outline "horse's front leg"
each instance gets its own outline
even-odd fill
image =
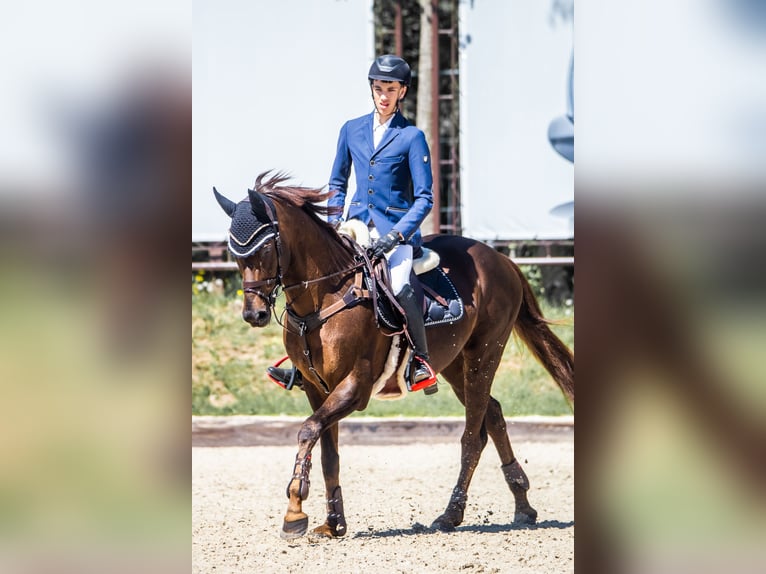
[[[312,530],[313,534],[329,537],[336,537],[343,536],[346,532],[346,525],[342,495],[339,478],[338,424],[334,424],[325,430],[320,437],[321,450],[322,454],[321,460],[327,500],[327,517],[324,524]],[[314,411],[319,409],[327,397],[325,393],[320,392],[312,385],[306,389],[311,406]]]
[[[338,478],[339,468],[337,445],[337,422],[352,412],[360,402],[356,392],[357,385],[347,379],[332,392],[303,424],[298,434],[298,450],[292,476],[287,488],[288,508],[284,518],[281,537],[285,539],[291,539],[299,537],[306,533],[308,526],[308,516],[302,511],[302,502],[309,496],[309,475],[311,467],[311,452],[318,439],[322,436],[322,458],[328,501],[328,516],[325,524],[316,529],[317,533],[330,536],[342,536],[345,532],[346,526]],[[319,401],[311,396],[318,391],[306,389],[313,407]]]
[[[308,445],[299,447],[299,451],[296,458],[292,477],[287,487],[288,508],[284,518],[282,530],[280,536],[284,539],[292,539],[302,536],[306,532],[308,525],[308,517],[302,510],[302,501],[308,497],[310,484],[309,476],[311,467],[311,449],[316,439]],[[306,427],[305,422],[300,432],[301,435]]]
[[[346,532],[346,523],[343,505],[342,493],[339,478],[338,426],[336,423],[326,430],[321,437],[322,465],[327,501],[327,517],[325,523],[311,531],[312,533],[330,538],[343,536]]]

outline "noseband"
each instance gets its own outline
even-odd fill
[[[253,281],[243,281],[243,292],[245,293],[254,294],[264,300],[269,306],[274,307],[276,299],[278,295],[278,288],[281,284],[279,277],[273,277],[265,280]],[[260,287],[266,287],[274,284],[276,286],[267,294],[259,290]]]

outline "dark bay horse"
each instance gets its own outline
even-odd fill
[[[352,412],[365,410],[377,381],[390,375],[389,355],[393,339],[379,331],[370,299],[347,305],[348,294],[358,291],[359,261],[355,251],[320,216],[328,215],[328,208],[320,205],[330,194],[321,190],[283,185],[287,178],[279,173],[265,180],[262,173],[246,199],[236,204],[214,191],[219,204],[232,219],[229,245],[237,259],[244,290],[243,319],[256,328],[269,324],[278,287],[284,290],[287,318],[283,339],[289,357],[303,374],[305,391],[314,413],[300,427],[294,471],[287,487],[288,504],[281,535],[289,540],[307,532],[308,518],[301,505],[308,495],[312,448],[321,439],[321,459],[328,504],[327,520],[313,532],[330,537],[343,536],[347,530],[339,479],[338,422]],[[511,447],[501,406],[490,394],[492,382],[513,329],[550,374],[573,405],[574,398],[574,361],[572,352],[551,331],[523,274],[512,261],[485,244],[459,236],[440,235],[427,238],[427,245],[441,256],[441,266],[454,284],[464,303],[464,316],[456,322],[427,328],[432,367],[448,381],[467,412],[462,440],[461,470],[444,513],[433,522],[432,528],[451,531],[463,521],[469,484],[490,436],[498,452],[504,477],[515,499],[515,521],[533,523],[538,515],[527,499],[529,482]]]

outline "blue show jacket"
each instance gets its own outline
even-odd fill
[[[346,122],[340,130],[336,155],[329,183],[329,189],[337,192],[327,203],[331,206],[344,206],[351,167],[353,162],[357,188],[350,202],[347,219],[358,219],[368,224],[371,219],[381,236],[393,230],[400,232],[407,242],[418,248],[422,244],[422,239],[419,227],[433,206],[431,161],[430,152],[423,132],[408,122],[400,113],[396,112],[378,147],[373,150],[373,113]]]

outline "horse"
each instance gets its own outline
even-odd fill
[[[312,448],[321,440],[321,463],[327,498],[326,522],[311,531],[315,535],[336,538],[348,532],[339,477],[338,422],[353,412],[365,409],[374,392],[380,392],[383,382],[394,378],[395,338],[379,327],[374,303],[360,283],[360,253],[324,219],[334,210],[325,204],[332,191],[285,184],[289,177],[281,173],[261,172],[247,197],[236,204],[213,189],[218,203],[232,219],[229,240],[244,286],[242,318],[253,327],[265,327],[272,318],[278,290],[282,289],[287,317],[282,336],[287,354],[303,376],[303,387],[313,412],[302,424],[297,437],[298,449],[286,492],[289,500],[280,535],[287,540],[307,534],[308,517],[301,508],[309,493]],[[573,408],[574,400],[574,354],[551,330],[524,275],[513,261],[484,243],[455,235],[426,236],[425,245],[440,255],[440,264],[463,301],[464,313],[460,320],[426,327],[432,367],[446,379],[465,408],[465,426],[461,440],[460,472],[445,511],[433,521],[431,528],[451,532],[463,521],[469,485],[489,436],[500,457],[502,472],[515,501],[514,522],[535,523],[538,513],[528,502],[529,481],[511,446],[501,405],[491,394],[491,386],[511,332],[515,331],[560,387]]]

